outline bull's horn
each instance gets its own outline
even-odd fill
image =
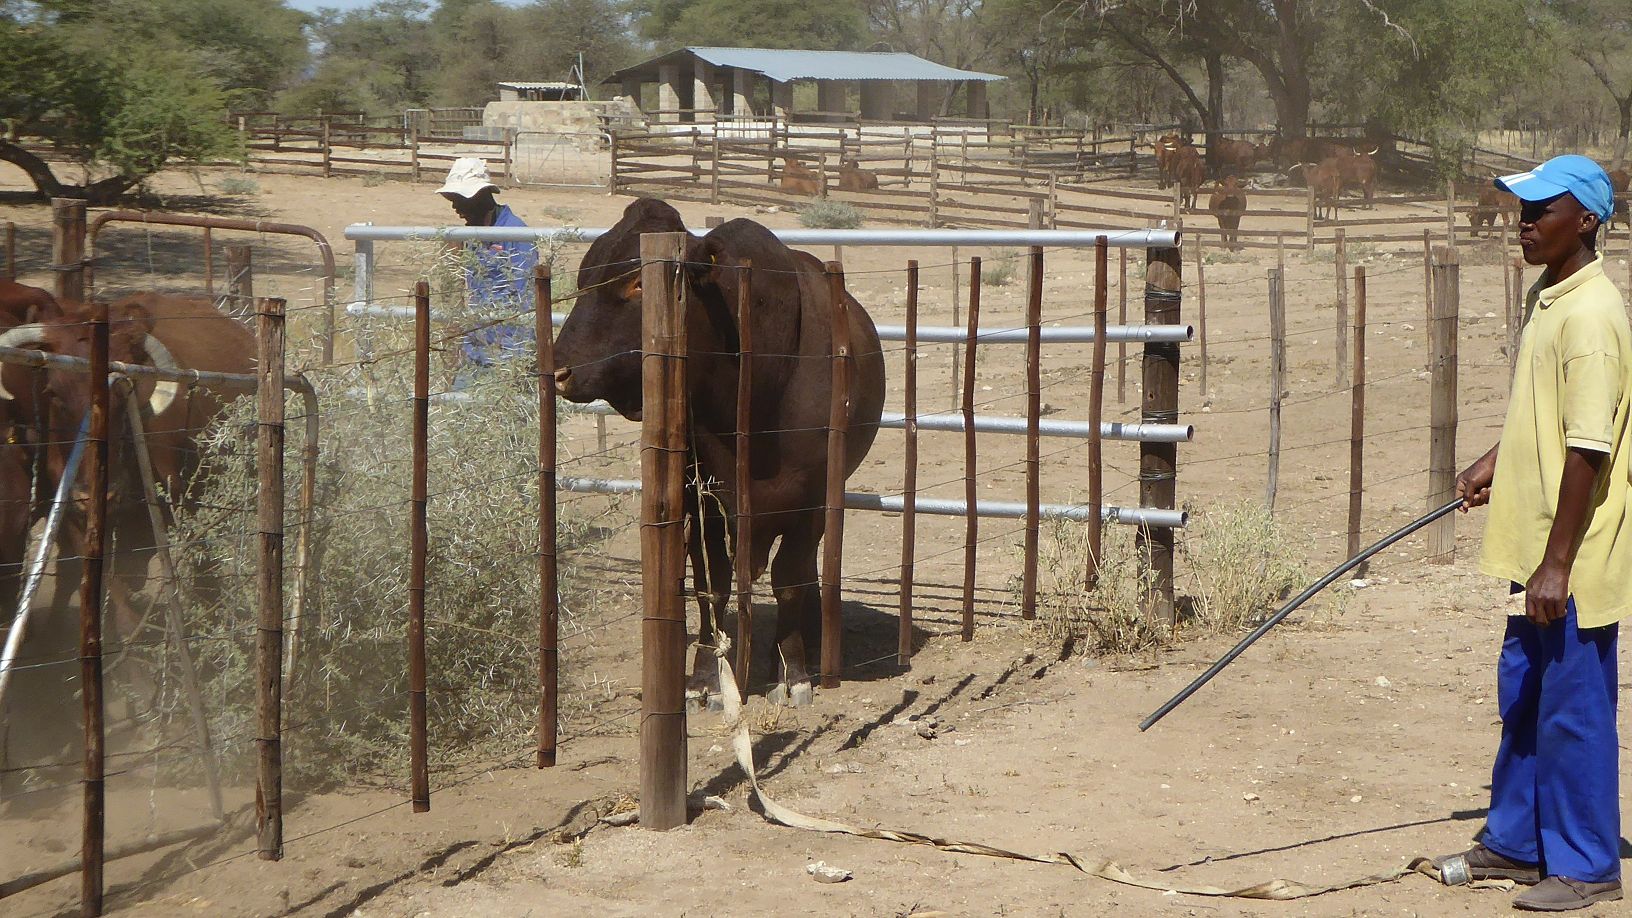
[[[165,411],[174,401],[179,392],[180,383],[170,380],[161,380],[156,383],[150,399],[150,407],[153,414],[158,415]],[[150,334],[146,336],[144,345],[155,368],[174,371],[181,369],[172,354],[158,338]]]
[[[46,336],[43,326],[36,323],[28,323],[11,328],[0,334],[0,346],[22,348],[45,340]],[[3,381],[0,381],[0,399],[11,400],[15,397],[4,387]]]

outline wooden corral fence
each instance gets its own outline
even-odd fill
[[[412,111],[397,124],[369,125],[360,118],[331,114],[295,116],[253,112],[235,114],[231,120],[240,135],[249,165],[261,171],[282,171],[300,174],[371,176],[417,181],[441,178],[453,160],[463,156],[477,156],[487,160],[494,180],[509,181],[513,176],[514,133],[505,129],[492,138],[470,138],[461,133],[446,133],[467,123],[458,119],[433,117],[436,110],[425,110],[425,118]]]

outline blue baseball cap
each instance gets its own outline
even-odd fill
[[[1548,200],[1569,192],[1585,208],[1598,216],[1601,222],[1607,222],[1613,214],[1613,191],[1608,175],[1599,164],[1586,156],[1570,154],[1555,157],[1526,172],[1494,178],[1494,186],[1529,202]]]

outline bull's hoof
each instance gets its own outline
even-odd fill
[[[813,700],[813,689],[811,683],[807,680],[801,680],[790,685],[786,683],[779,683],[771,687],[766,696],[769,702],[776,705],[794,708],[799,708],[809,705]]]

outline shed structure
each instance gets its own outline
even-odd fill
[[[953,68],[902,52],[856,52],[688,46],[613,73],[603,82],[620,85],[622,94],[639,101],[643,85],[656,83],[656,108],[645,113],[656,122],[708,121],[726,117],[774,116],[783,120],[869,119],[929,121],[947,107],[959,91],[965,92],[965,112],[969,118],[988,119],[987,83],[1006,79],[999,75]],[[797,83],[813,83],[816,89],[816,110],[795,112],[793,87]]]

